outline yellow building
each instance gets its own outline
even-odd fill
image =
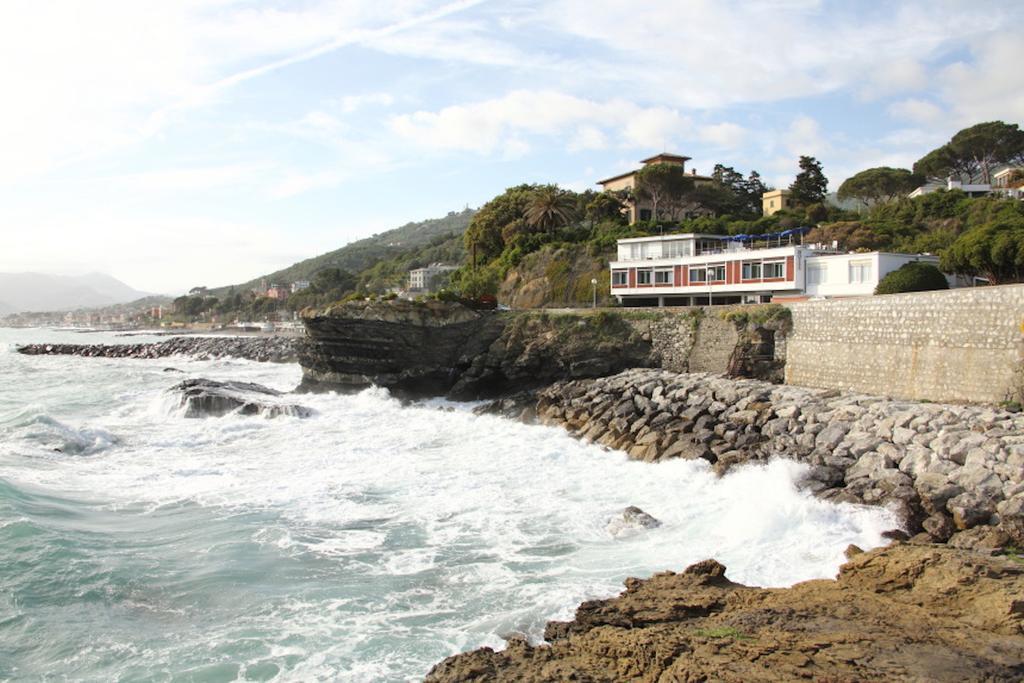
[[[790,190],[773,190],[762,194],[762,201],[763,215],[768,216],[784,209],[793,208],[795,204],[791,197]]]
[[[634,190],[636,186],[636,175],[640,169],[632,171],[597,181],[604,191],[614,192],[624,190]],[[652,220],[653,216],[652,206],[648,202],[642,201],[627,201],[629,223],[632,224],[638,221]],[[692,158],[685,156],[662,153],[641,161],[644,166],[659,163],[667,163],[681,166],[685,169],[685,163]],[[696,185],[714,182],[710,176],[698,175],[695,170],[691,170],[689,176],[694,179]]]

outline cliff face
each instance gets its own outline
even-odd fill
[[[636,367],[657,367],[680,371],[703,371],[767,377],[780,374],[777,365],[759,344],[752,343],[750,329],[765,330],[764,325],[743,320],[729,320],[694,309],[680,312],[645,309],[483,312],[474,311],[456,303],[429,302],[419,303],[398,300],[389,302],[356,302],[339,305],[305,316],[308,340],[298,351],[304,372],[303,389],[357,390],[375,384],[407,395],[444,396],[462,400],[503,396],[544,387],[561,380],[603,377]]]
[[[536,389],[564,379],[601,377],[629,368],[655,365],[659,359],[650,338],[620,316],[601,312],[558,315],[528,312],[477,312],[455,303],[394,301],[377,303],[357,302],[339,305],[305,317],[308,339],[299,349],[299,360],[304,370],[303,390],[356,390],[373,385],[384,387],[403,395],[422,396],[446,395],[458,399],[485,398]]]
[[[484,352],[505,327],[501,316],[474,311],[458,304],[438,302],[416,303],[396,300],[391,302],[355,302],[340,304],[304,317],[308,340],[299,350],[299,361],[303,368],[302,390],[357,390],[374,385],[413,395],[444,395],[472,359]]]
[[[946,547],[899,544],[863,554],[852,548],[837,580],[808,581],[783,590],[745,587],[727,580],[724,566],[709,559],[678,573],[664,572],[648,580],[626,579],[626,591],[617,598],[582,603],[573,622],[550,622],[544,635],[551,645],[533,646],[514,638],[502,653],[486,648],[452,657],[437,665],[425,679],[431,682],[588,680],[593,681],[895,681],[1018,681],[1024,678],[1024,567],[1013,559],[986,556]]]

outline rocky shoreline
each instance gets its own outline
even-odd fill
[[[301,338],[280,336],[262,337],[208,337],[180,336],[162,342],[131,344],[30,344],[16,348],[19,353],[30,355],[74,355],[86,357],[154,359],[175,356],[188,356],[201,360],[236,358],[264,362],[297,362],[298,350],[303,341]]]
[[[785,589],[761,589],[733,583],[726,576],[726,568],[714,560],[701,561],[680,573],[662,572],[646,580],[626,579],[626,591],[616,598],[583,602],[572,622],[550,622],[544,634],[550,644],[535,646],[514,637],[500,653],[488,648],[453,656],[436,665],[425,679],[431,683],[514,681],[726,681],[731,682],[811,680],[816,681],[1020,681],[1024,676],[1024,565],[1019,557],[989,556],[946,546],[897,543],[864,554],[852,546],[836,580],[807,581]]]
[[[907,532],[923,542],[948,542],[957,547],[1016,545],[1024,548],[1024,414],[977,406],[921,403],[700,374],[680,374],[654,369],[635,369],[610,377],[557,383],[539,393],[534,411],[541,423],[561,425],[584,440],[627,452],[630,457],[652,463],[671,458],[704,459],[721,475],[733,466],[780,456],[810,465],[802,485],[827,500],[889,506],[897,511]]]
[[[646,580],[629,578],[620,597],[583,602],[572,622],[549,622],[539,646],[514,637],[503,652],[484,648],[450,657],[433,668],[426,681],[728,681],[816,680],[821,681],[1016,681],[1024,679],[1024,484],[1024,415],[987,406],[922,403],[703,374],[680,374],[657,369],[633,369],[609,377],[563,381],[538,391],[496,401],[481,410],[563,427],[581,439],[626,452],[631,458],[653,463],[673,458],[704,459],[721,475],[734,466],[783,456],[809,465],[801,486],[828,500],[888,506],[898,512],[905,530],[889,532],[892,545],[866,553],[851,545],[837,580],[805,582],[786,589],[758,589],[732,583],[719,563],[709,558],[679,574],[666,571]]]

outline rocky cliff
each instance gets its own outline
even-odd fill
[[[471,310],[457,303],[392,301],[386,302],[352,302],[309,313],[304,318],[308,339],[298,353],[304,372],[303,389],[357,390],[374,384],[408,395],[446,395],[457,400],[504,396],[541,388],[561,380],[607,376],[632,367],[657,367],[680,371],[698,370],[780,379],[781,363],[777,357],[777,331],[784,330],[786,318],[777,314],[781,307],[760,308],[760,317],[747,313],[742,317],[706,313],[701,309],[662,311],[647,309],[578,309],[571,311],[525,311],[483,312]]]
[[[805,582],[786,589],[758,589],[733,583],[725,575],[726,567],[708,559],[679,573],[663,572],[647,580],[627,579],[625,592],[616,598],[582,603],[573,622],[550,622],[545,635],[550,644],[534,646],[516,638],[500,653],[487,648],[451,657],[435,667],[425,679],[431,683],[513,681],[720,681],[748,683],[754,681],[1021,681],[1024,677],[1024,568],[1019,557],[994,557],[943,546],[899,544],[867,553],[851,549],[837,579]]]

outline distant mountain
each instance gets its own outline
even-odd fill
[[[64,276],[35,273],[0,273],[0,303],[0,313],[58,311],[105,306],[132,301],[149,295],[137,290],[109,275],[98,273],[76,276]]]
[[[409,223],[397,228],[353,242],[336,250],[299,262],[289,267],[234,286],[237,290],[247,290],[262,284],[287,284],[300,280],[311,280],[315,273],[326,268],[335,267],[356,274],[372,266],[379,261],[413,251],[453,236],[462,236],[476,210],[468,208],[459,212],[450,212],[446,217]],[[231,287],[225,286],[210,291],[211,295],[223,295]]]

